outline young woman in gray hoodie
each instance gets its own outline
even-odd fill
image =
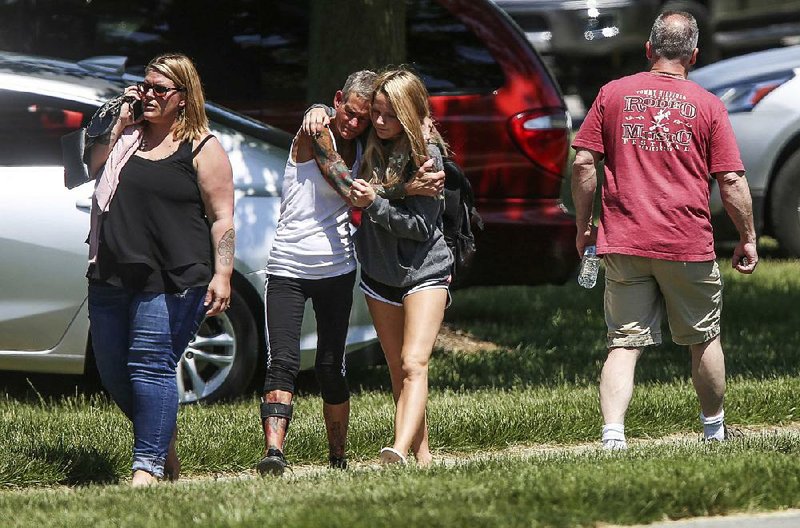
[[[448,303],[452,258],[442,232],[443,196],[407,196],[402,200],[387,199],[377,194],[372,183],[387,186],[410,179],[426,160],[433,157],[435,170],[441,170],[444,144],[435,128],[429,126],[429,138],[422,132],[430,118],[427,90],[421,80],[410,71],[399,69],[385,72],[378,77],[371,107],[372,124],[361,166],[361,179],[353,180],[350,200],[364,211],[361,225],[355,235],[356,250],[361,267],[361,283],[389,368],[396,407],[394,443],[380,451],[382,463],[405,463],[408,450],[412,450],[418,465],[427,465],[431,462],[425,413],[428,395],[428,361]]]

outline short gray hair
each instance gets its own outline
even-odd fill
[[[371,100],[373,94],[375,81],[378,75],[375,72],[368,70],[360,70],[349,75],[342,89],[343,95],[343,100],[347,102],[349,95],[354,94],[364,99]]]
[[[671,60],[679,59],[684,60],[690,59],[694,50],[697,46],[699,35],[698,25],[694,17],[690,13],[679,11],[665,11],[656,18],[651,31],[649,39],[652,51],[656,56]]]

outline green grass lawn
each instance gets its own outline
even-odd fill
[[[474,353],[437,349],[431,362],[430,434],[432,446],[439,457],[464,457],[465,463],[430,470],[325,472],[281,481],[253,479],[228,482],[210,482],[206,477],[251,471],[262,451],[256,396],[220,405],[183,407],[179,419],[183,473],[202,481],[131,492],[124,484],[129,472],[132,437],[128,423],[101,393],[66,396],[6,395],[0,402],[0,517],[17,526],[48,525],[269,526],[275,514],[289,526],[395,526],[422,523],[433,526],[574,526],[599,522],[632,523],[687,516],[800,507],[800,440],[797,430],[800,387],[800,325],[796,314],[800,298],[800,262],[765,260],[753,277],[740,276],[724,264],[723,338],[729,374],[726,420],[746,428],[773,427],[779,431],[766,436],[757,433],[723,446],[699,443],[698,405],[689,379],[689,353],[669,343],[645,351],[637,373],[637,387],[625,426],[633,448],[622,456],[570,448],[598,441],[601,426],[596,385],[605,352],[601,289],[586,291],[573,284],[558,287],[473,289],[456,292],[446,318],[450,325],[496,345],[497,349]],[[393,411],[386,367],[350,368],[354,388],[349,457],[356,462],[376,461],[378,449],[391,440]],[[286,454],[294,463],[323,465],[327,457],[319,396],[307,381],[297,403]],[[525,458],[507,447],[543,445],[563,446],[565,450]],[[687,442],[637,443],[637,439],[656,438],[683,432]],[[492,460],[474,460],[475,455],[493,456]]]

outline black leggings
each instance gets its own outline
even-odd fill
[[[316,318],[318,339],[316,352],[315,371],[321,389],[323,401],[330,404],[339,404],[349,400],[349,390],[346,378],[344,354],[356,271],[344,275],[322,279],[300,279],[268,274],[265,299],[268,354],[267,370],[263,392],[278,390],[295,393],[295,381],[300,369],[300,335],[306,300],[311,298]]]

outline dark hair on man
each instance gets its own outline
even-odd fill
[[[658,16],[653,24],[649,39],[652,51],[656,56],[670,60],[680,59],[687,60],[691,58],[693,51],[697,46],[699,35],[698,25],[694,17],[690,13],[679,11],[665,11]]]

